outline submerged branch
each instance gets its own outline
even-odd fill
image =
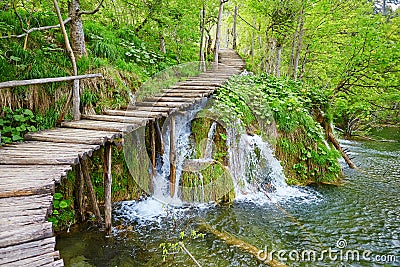
[[[200,264],[189,251],[188,251],[183,242],[179,241],[181,242],[178,242],[179,245],[183,250],[195,263],[198,267],[203,267]]]
[[[256,259],[273,267],[288,267],[286,265],[271,258],[271,259],[265,255],[266,252],[259,249],[253,245],[249,244],[242,240],[232,236],[230,234],[218,230],[206,223],[202,223],[198,226],[200,230],[207,232],[224,241],[227,245],[231,245],[236,247],[245,252],[252,254]]]

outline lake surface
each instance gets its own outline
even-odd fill
[[[196,266],[186,254],[181,252],[168,256],[164,263],[160,243],[177,243],[181,232],[185,231],[186,235],[183,240],[187,248],[203,266],[266,266],[263,262],[235,247],[229,246],[209,233],[203,238],[190,239],[191,230],[196,230],[199,223],[205,222],[216,228],[257,247],[267,252],[276,259],[290,266],[400,266],[400,133],[398,127],[373,132],[385,139],[393,139],[399,142],[349,141],[341,141],[342,145],[354,159],[355,164],[361,168],[361,172],[344,167],[345,177],[341,186],[320,185],[305,189],[306,196],[284,200],[274,203],[235,202],[231,205],[223,206],[204,205],[196,208],[189,207],[169,209],[151,199],[142,207],[136,202],[117,203],[114,211],[115,225],[112,237],[106,237],[101,233],[84,225],[57,237],[57,247],[67,266]]]

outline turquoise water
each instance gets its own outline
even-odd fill
[[[307,197],[293,198],[275,203],[268,202],[262,205],[255,203],[237,203],[227,206],[210,206],[198,208],[189,207],[165,211],[162,216],[143,222],[130,215],[131,210],[135,211],[137,203],[116,204],[114,211],[115,227],[112,237],[106,237],[101,233],[84,225],[70,232],[57,237],[57,246],[67,266],[196,266],[184,252],[168,255],[167,261],[163,262],[162,251],[159,246],[164,242],[176,243],[182,231],[187,232],[183,241],[188,249],[203,266],[266,266],[263,262],[233,246],[229,246],[209,233],[203,238],[192,239],[187,235],[202,222],[206,222],[216,228],[268,252],[273,252],[273,257],[290,266],[400,266],[400,142],[356,142],[342,141],[343,147],[347,148],[354,161],[363,171],[359,172],[344,167],[345,177],[342,186],[321,185],[307,189]],[[374,133],[385,139],[400,139],[399,129],[392,128]],[[315,252],[315,257],[306,253]],[[138,214],[144,211],[136,210]]]

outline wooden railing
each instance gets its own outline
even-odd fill
[[[11,88],[15,87],[32,85],[50,83],[56,82],[73,81],[78,81],[82,79],[85,79],[102,77],[102,74],[98,73],[99,74],[89,74],[73,76],[58,77],[52,78],[45,78],[25,80],[17,80],[4,82],[0,82],[0,89],[7,88]],[[74,120],[79,120],[81,115],[80,112],[80,99],[79,90],[74,90],[73,101],[73,110]]]

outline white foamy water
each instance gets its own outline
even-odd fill
[[[245,133],[241,127],[237,125],[227,130],[227,139],[229,158],[229,167],[235,187],[236,201],[250,201],[259,204],[264,204],[269,202],[292,201],[294,200],[312,202],[316,201],[322,197],[310,189],[305,189],[287,185],[281,164],[275,157],[272,149],[269,143],[264,141],[260,136],[256,135],[251,136]]]
[[[234,127],[228,127],[227,132],[227,140],[229,164],[228,168],[233,181],[235,194],[235,202],[250,202],[260,205],[289,201],[299,203],[308,203],[317,202],[322,199],[321,195],[309,188],[296,187],[287,185],[281,164],[275,157],[270,144],[257,135],[248,136],[245,132],[240,123]],[[139,201],[131,201],[123,202],[117,212],[119,219],[141,222],[147,221],[160,222],[163,218],[184,216],[188,210],[193,210],[194,207],[203,209],[216,204],[212,203],[203,203],[187,204],[180,197],[180,190],[179,183],[182,173],[185,160],[189,159],[193,152],[193,145],[190,144],[191,122],[199,111],[204,107],[205,101],[191,109],[183,113],[179,113],[175,118],[176,129],[177,165],[175,192],[174,196],[170,196],[170,184],[169,180],[170,168],[169,156],[170,146],[170,140],[169,121],[163,128],[163,136],[165,144],[164,153],[159,170],[153,178],[154,190],[152,197]],[[215,121],[211,126],[208,134],[204,158],[191,161],[210,161],[212,155],[213,141],[217,124]],[[199,176],[201,185],[193,191],[200,196],[199,201],[205,199],[203,176]]]

